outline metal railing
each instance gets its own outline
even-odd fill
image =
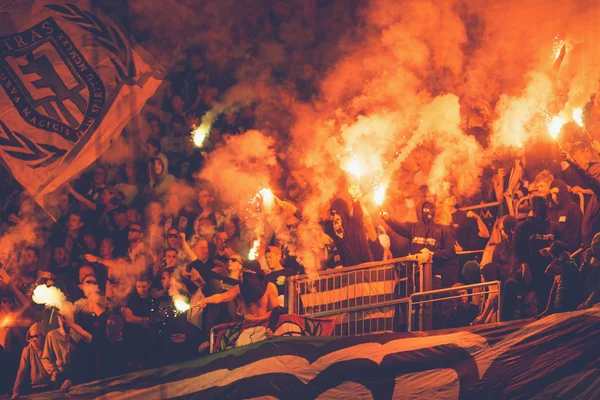
[[[317,315],[324,312],[335,311],[341,311],[371,304],[377,304],[397,299],[399,297],[408,297],[413,291],[416,284],[413,279],[415,275],[414,269],[418,269],[417,256],[409,256],[387,260],[366,263],[355,266],[323,271],[319,271],[319,277],[312,279],[307,275],[301,275],[288,279],[288,291],[286,301],[289,312],[301,315]],[[419,287],[423,287],[423,283],[419,280]]]
[[[500,322],[501,308],[501,281],[482,282],[481,283],[417,293],[413,293],[408,300],[408,314],[407,323],[409,332],[417,330],[427,330],[444,328],[436,325],[436,321],[433,320],[434,314],[438,316],[444,315],[443,310],[444,306],[452,306],[449,301],[465,297],[469,297],[482,296],[480,303],[484,306],[489,295],[497,293],[496,322]],[[467,291],[467,294],[458,294],[459,291]]]
[[[459,210],[464,211],[469,211],[486,208],[498,206],[502,203],[497,201],[496,202],[484,203],[471,206],[468,206],[459,208]]]

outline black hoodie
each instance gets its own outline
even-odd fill
[[[557,202],[552,201],[548,214],[549,220],[555,222],[560,226],[561,232],[570,252],[577,250],[581,246],[582,240],[582,230],[583,214],[580,208],[573,200],[568,190],[567,184],[561,180],[554,180],[550,187],[551,193],[555,188],[558,189],[557,198]]]
[[[340,257],[343,266],[352,266],[367,262],[373,261],[367,238],[363,220],[363,213],[359,201],[353,202],[353,216],[350,215],[349,208],[345,200],[337,197],[332,204],[329,211],[334,210],[341,216],[344,233],[343,238],[340,238],[335,232],[332,221],[326,221],[324,229],[325,233],[332,238],[338,250]]]
[[[433,252],[433,263],[434,269],[446,269],[450,267],[456,270],[456,276],[451,276],[454,272],[449,270],[443,274],[443,285],[446,286],[456,282],[458,276],[457,272],[457,259],[454,245],[455,239],[452,230],[448,227],[436,223],[432,221],[425,221],[423,217],[423,207],[427,205],[433,209],[433,205],[427,202],[416,209],[419,222],[415,223],[406,222],[401,223],[391,219],[387,221],[387,225],[396,233],[410,240],[410,254],[418,254],[424,247]]]

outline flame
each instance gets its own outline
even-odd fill
[[[178,294],[179,295],[173,296],[173,303],[177,311],[181,312],[185,312],[189,310],[191,308],[190,307],[189,303],[185,300],[183,296]]]
[[[583,127],[584,126],[582,118],[583,111],[582,108],[575,108],[574,110],[573,108],[572,119],[581,127]]]
[[[378,186],[374,193],[374,199],[375,203],[379,206],[381,206],[384,200],[385,200],[386,188],[385,186]]]
[[[65,305],[66,301],[66,297],[61,290],[53,286],[48,287],[47,285],[43,284],[44,285],[39,285],[34,289],[32,299],[36,304],[41,304],[52,307],[52,306],[58,308],[60,311]]]
[[[204,123],[199,126],[193,130],[192,134],[194,145],[201,148],[203,145],[205,140],[209,134],[211,129],[210,125],[204,124]]]
[[[3,328],[8,327],[13,325],[16,320],[15,319],[13,315],[9,314],[8,313],[0,322],[0,328]]]
[[[557,139],[558,135],[566,121],[565,119],[559,116],[554,116],[548,125],[548,130],[551,136],[555,139]]]
[[[358,160],[354,158],[352,159],[351,159],[346,167],[346,171],[351,174],[355,176],[356,178],[360,178],[362,170],[361,166]]]
[[[251,260],[256,260],[258,256],[258,251],[261,241],[258,239],[257,239],[253,241],[253,246],[249,252],[248,259]]]
[[[275,196],[271,190],[272,189],[266,188],[262,188],[259,193],[263,201],[263,205],[268,208],[270,208],[274,205]]]

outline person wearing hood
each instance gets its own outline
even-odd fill
[[[344,267],[357,265],[363,263],[373,261],[373,259],[367,238],[363,217],[363,211],[359,201],[359,192],[351,193],[353,200],[353,212],[350,216],[350,210],[346,201],[341,198],[336,198],[330,207],[329,212],[332,219],[325,222],[324,231],[333,241],[338,250],[341,263]]]
[[[515,256],[516,269],[520,269],[526,285],[531,284],[531,288],[535,291],[539,300],[539,304],[546,304],[553,280],[543,273],[550,262],[550,258],[540,252],[541,250],[548,247],[556,240],[562,240],[562,229],[555,223],[548,219],[548,205],[546,199],[540,196],[534,196],[531,201],[533,216],[528,217],[525,221],[521,222],[517,225],[513,236]]]
[[[46,371],[42,362],[45,338],[40,328],[40,323],[34,323],[29,329],[26,335],[26,339],[28,344],[23,350],[21,356],[20,365],[18,370],[16,379],[13,386],[12,399],[17,399],[22,392],[30,393],[35,393],[47,390],[51,385],[51,377]]]
[[[582,230],[583,214],[579,206],[573,200],[565,182],[561,180],[554,180],[550,186],[550,191],[551,201],[549,211],[549,219],[559,225],[563,232],[564,240],[567,244],[570,252],[576,251],[581,245],[582,241],[581,234]]]
[[[278,294],[277,287],[272,283],[268,281],[257,260],[248,260],[243,263],[240,284],[233,287],[224,293],[212,295],[203,299],[196,305],[203,308],[210,304],[217,304],[229,302],[239,298],[241,300],[239,313],[244,316],[245,321],[261,320],[269,317],[272,311],[278,307]]]
[[[582,278],[583,284],[584,302],[577,306],[578,310],[589,308],[600,302],[600,233],[597,233],[592,240],[591,247],[584,253],[584,259],[579,271]]]
[[[152,159],[152,168],[150,172],[148,185],[145,193],[147,197],[161,201],[166,202],[166,196],[170,188],[175,182],[175,177],[168,173],[168,161],[166,156],[162,154],[159,154]]]
[[[590,151],[577,151],[574,153],[578,156],[575,160],[567,152],[561,152],[561,156],[565,162],[569,164],[570,168],[577,177],[588,187],[592,190],[594,194],[587,204],[584,214],[582,225],[582,237],[584,246],[589,246],[594,235],[600,231],[600,202],[598,199],[600,195],[600,173],[597,168],[592,168],[589,164],[589,158],[582,157],[580,153],[586,154]]]
[[[417,212],[418,222],[414,223],[409,222],[401,223],[393,219],[386,213],[382,211],[382,217],[391,230],[404,237],[410,240],[410,254],[424,253],[428,253],[432,254],[434,274],[442,274],[442,287],[450,287],[458,282],[458,267],[456,254],[454,245],[455,241],[454,235],[451,229],[435,222],[435,205],[428,201],[424,201],[421,207],[417,207]]]

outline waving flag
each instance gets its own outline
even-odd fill
[[[142,50],[133,47],[120,29],[90,1],[35,1],[16,3],[0,8],[0,133],[0,155],[18,181],[40,202],[44,194],[52,191],[93,162],[109,147],[111,140],[117,137],[128,122],[137,115],[147,100],[155,91],[161,82],[154,68],[149,65]]]

